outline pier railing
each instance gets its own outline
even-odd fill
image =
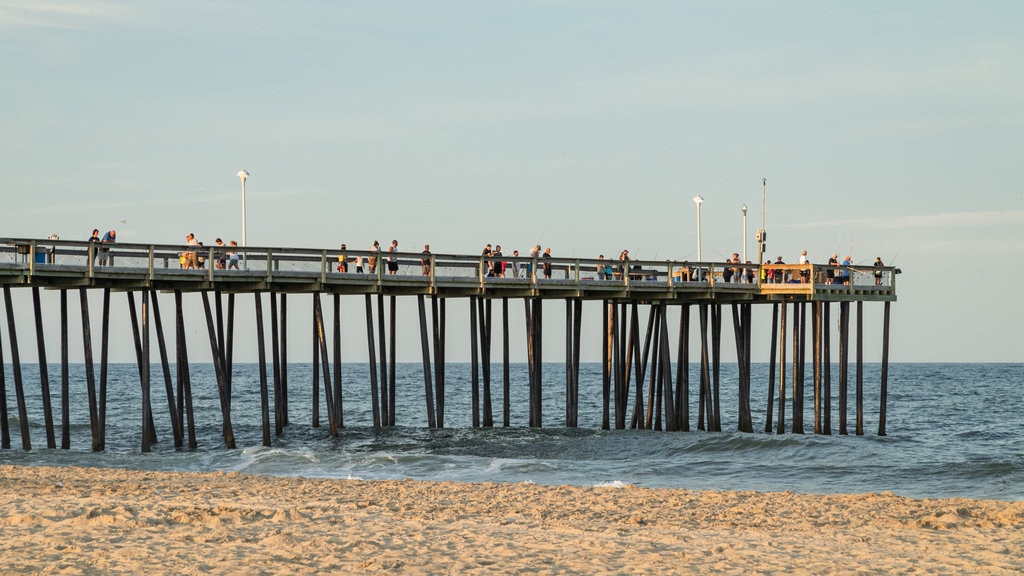
[[[0,284],[25,284],[61,286],[106,286],[125,289],[150,288],[192,290],[218,289],[232,291],[277,290],[289,292],[400,293],[616,298],[748,300],[801,296],[809,299],[894,301],[897,270],[893,267],[801,265],[764,265],[716,262],[613,260],[580,258],[488,257],[477,255],[372,252],[355,250],[345,251],[345,272],[339,271],[339,250],[271,247],[192,246],[172,244],[104,243],[60,240],[0,239]],[[198,268],[184,267],[193,252]],[[237,254],[237,269],[225,255],[231,252]],[[397,260],[397,272],[389,271],[388,259]],[[362,258],[362,272],[357,269],[358,258]]]

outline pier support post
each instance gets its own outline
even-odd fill
[[[372,296],[369,294],[365,294],[365,316],[367,328],[367,337],[371,400],[374,427],[379,427],[382,425],[381,414],[381,406],[378,391],[378,387],[377,372],[375,364],[376,360],[375,340],[373,320],[373,313]]]
[[[157,336],[162,372],[164,379],[166,396],[168,404],[168,412],[172,427],[173,441],[175,448],[181,448],[183,444],[183,434],[176,404],[173,384],[171,376],[168,356],[157,294],[155,290],[149,289],[150,302],[153,310],[154,326]]]
[[[690,419],[689,353],[690,311],[690,304],[685,304],[680,307],[680,321],[677,360],[677,375],[676,379],[677,385],[676,400],[677,430],[689,432],[691,428]]]
[[[69,367],[68,318],[67,289],[60,289],[61,353],[61,429],[62,433],[61,448],[66,450],[70,448],[70,414]]]
[[[267,447],[271,446],[268,380],[265,343],[264,325],[261,292],[254,292],[257,348],[258,356],[260,407],[262,430],[262,444]],[[273,299],[273,292],[270,297]]]
[[[772,307],[772,325],[770,335],[770,352],[768,372],[767,401],[766,420],[764,429],[765,433],[771,433],[773,426],[773,421],[775,386],[775,370],[777,351],[779,339],[778,331],[779,309],[779,304],[773,302]]]
[[[428,427],[432,429],[436,428],[436,421],[434,407],[434,393],[432,385],[429,346],[426,315],[425,296],[420,293],[417,297],[418,312],[421,344],[421,350],[423,373],[425,392],[425,399]]]
[[[890,302],[886,301],[884,304],[883,325],[882,354],[880,392],[879,421],[878,436],[886,436],[886,417],[887,395],[887,386],[889,355],[889,336],[890,314]]]
[[[91,438],[91,448],[95,450],[100,435],[99,430],[97,408],[96,385],[94,367],[90,317],[88,301],[88,291],[84,287],[79,289],[83,336],[84,359],[86,379],[86,386]],[[6,400],[4,400],[4,414],[6,418]],[[0,369],[3,365],[2,358],[0,355]],[[6,422],[3,427],[6,433]]]
[[[786,361],[786,334],[787,312],[787,302],[783,301],[780,308],[780,319],[778,339],[779,345],[779,375],[778,398],[778,412],[776,433],[780,435],[785,433],[785,420],[786,388],[785,383]]]
[[[201,293],[207,325],[207,332],[214,364],[222,415],[222,430],[226,447],[233,450],[236,446],[231,419],[231,413],[230,392],[227,387],[225,375],[224,356],[219,347],[208,292],[204,290]],[[256,299],[260,293],[256,292]]]
[[[45,342],[42,318],[39,287],[34,285],[32,289],[33,306],[36,330],[40,384],[47,448],[55,449],[56,445],[48,373],[48,365],[46,359]]]
[[[31,450],[29,427],[29,421],[25,396],[24,392],[16,326],[11,293],[9,284],[3,287],[8,326],[8,337],[10,344],[12,371],[14,382],[20,429],[23,450],[27,451]]]

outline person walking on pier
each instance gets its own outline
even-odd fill
[[[227,261],[227,256],[224,251],[225,245],[221,238],[216,238],[215,243],[217,247],[216,251],[214,252],[215,264],[215,269],[226,269]]]
[[[396,257],[394,254],[397,252],[398,244],[397,240],[393,240],[391,244],[388,249],[388,251],[390,254],[387,260],[388,274],[393,275],[397,274],[398,270],[398,262]]]
[[[228,268],[231,269],[239,269],[239,257],[235,249],[237,246],[237,241],[232,240],[229,244],[229,251],[227,252]]]
[[[604,262],[605,258],[603,254],[601,254],[598,259],[599,261],[596,268],[597,270],[597,276],[599,280],[606,280],[606,273],[605,269],[606,263]]]
[[[337,258],[338,262],[337,267],[337,271],[340,273],[346,273],[348,270],[348,261],[346,252],[347,250],[346,244],[342,243],[340,246],[340,251]]]
[[[98,229],[94,229],[91,235],[87,241],[91,243],[94,242],[99,244],[101,240],[100,238]],[[92,258],[94,265],[95,263],[99,252],[98,247],[92,247]]]
[[[835,268],[837,268],[839,264],[837,257],[837,254],[833,254],[828,261],[828,268],[826,271],[826,284],[834,284],[835,280]]]
[[[882,269],[884,265],[880,257],[876,257],[874,264],[875,269],[874,274],[875,285],[880,286],[882,282],[882,275],[883,277]]]
[[[549,279],[551,278],[552,266],[550,261],[551,257],[551,248],[549,247],[545,249],[543,256],[544,260],[543,267],[543,272],[544,278]]]
[[[809,270],[805,269],[800,271],[800,283],[807,283],[809,280]],[[803,250],[799,259],[798,262],[801,265],[808,265],[809,263],[806,250]]]
[[[540,252],[541,248],[539,244],[534,246],[531,250],[530,255],[531,261],[527,264],[526,273],[527,277],[533,277],[534,273],[534,263],[539,256],[540,258]]]
[[[430,268],[431,254],[429,245],[425,245],[422,252],[423,256],[421,259],[421,268],[422,266],[421,275],[424,276],[430,276]]]
[[[104,234],[100,240],[101,244],[116,243],[116,230],[110,230]],[[104,247],[100,249],[99,264],[104,265],[108,264],[109,248]],[[113,265],[113,259],[110,257],[110,264]]]
[[[188,249],[185,253],[185,269],[194,269],[198,268],[198,261],[196,252]],[[196,247],[200,244],[195,240],[194,234],[190,233],[186,237],[186,244],[191,247]]]
[[[493,263],[492,272],[495,277],[504,277],[505,262],[501,259],[503,255],[500,245],[496,245],[495,250],[491,253],[492,258],[498,258]]]
[[[380,245],[378,241],[374,240],[370,249],[370,254],[368,258],[369,274],[376,274],[376,268],[377,262],[379,255],[380,249]]]
[[[520,264],[518,260],[519,256],[519,251],[514,249],[513,254],[513,260],[511,264],[512,268],[512,275],[516,278],[520,277]]]

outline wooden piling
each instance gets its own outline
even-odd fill
[[[680,324],[678,341],[676,386],[677,384],[676,400],[677,430],[689,432],[691,427],[690,420],[689,354],[690,310],[690,305],[684,303],[680,310]]]
[[[254,294],[257,348],[258,358],[260,407],[262,430],[262,444],[266,447],[271,446],[271,440],[269,406],[268,381],[263,314],[261,293],[255,290]]]
[[[713,375],[712,384],[713,428],[709,428],[709,431],[722,432],[721,423],[720,379],[721,367],[721,342],[722,308],[720,304],[711,304],[712,318],[712,341]]]
[[[822,392],[823,400],[823,426],[822,433],[826,435],[832,435],[831,417],[832,407],[831,398],[832,394],[831,385],[831,342],[830,303],[822,302],[822,317],[821,322],[822,330],[822,360],[823,382]]]
[[[445,384],[445,320],[446,316],[445,307],[445,300],[432,295],[432,311],[434,340],[434,363],[435,377],[434,381],[435,395],[435,407],[437,427],[444,428]],[[506,404],[506,424],[508,419]],[[506,329],[506,340],[507,338],[507,327]]]
[[[492,307],[491,298],[482,298],[477,301],[482,305],[480,317],[481,323],[481,353],[483,384],[482,408],[483,414],[482,423],[483,427],[493,427],[493,416],[491,386],[491,376],[490,372],[491,364]]]
[[[43,329],[39,287],[33,285],[32,290],[33,306],[36,330],[38,356],[38,360],[42,405],[44,416],[45,433],[48,448],[55,449],[56,445],[50,391],[49,387],[48,366],[46,359],[45,342]]]
[[[2,337],[0,337],[0,449],[10,449],[11,443],[6,384],[6,369],[4,359],[2,341]],[[0,336],[2,336],[2,330],[0,330]]]
[[[373,423],[376,428],[382,426],[381,411],[381,406],[378,391],[377,371],[375,366],[376,358],[373,318],[372,298],[370,294],[365,294],[365,315],[367,330],[367,335],[368,355]]]
[[[227,388],[225,373],[226,372],[223,360],[224,356],[219,348],[208,292],[204,290],[201,293],[207,326],[207,332],[213,360],[221,407],[222,423],[222,431],[225,441],[225,446],[230,449],[236,448],[231,419],[230,392]],[[258,304],[259,293],[255,292]]]
[[[848,376],[849,336],[849,302],[840,302],[839,339],[839,408],[840,424],[839,435],[848,435],[847,424]]]
[[[165,389],[168,405],[168,412],[171,423],[173,441],[175,448],[181,448],[183,444],[183,433],[175,399],[174,389],[171,376],[168,356],[157,294],[155,290],[149,290],[150,302],[153,313],[154,326],[157,336],[162,372],[164,379]]]
[[[281,374],[284,369],[281,363],[280,352],[280,334],[278,320],[277,293],[270,290],[271,326],[271,354],[273,369],[272,385],[273,389],[274,419],[274,434],[280,437],[283,433],[283,428],[281,386]]]
[[[772,327],[769,335],[770,343],[770,351],[768,373],[767,400],[767,405],[765,426],[764,433],[771,433],[773,426],[773,422],[775,386],[775,368],[779,337],[778,333],[779,303],[772,303]]]
[[[793,355],[792,374],[792,433],[804,434],[803,416],[804,408],[803,402],[804,388],[802,367],[803,353],[803,339],[805,332],[804,314],[805,310],[803,302],[794,302],[792,306],[793,318],[792,351]]]
[[[856,435],[860,436],[864,434],[863,392],[863,302],[857,301],[856,347]]]
[[[502,344],[503,366],[503,398],[502,402],[503,422],[503,427],[510,427],[511,383],[510,360],[509,319],[509,309],[508,298],[502,298]]]
[[[70,449],[70,415],[69,366],[68,321],[67,298],[67,290],[61,289],[60,295],[61,354],[61,449]]]
[[[333,350],[334,368],[333,379],[334,391],[333,395],[334,417],[337,429],[344,429],[343,402],[342,353],[341,316],[341,309],[340,294],[336,293],[333,296]],[[282,318],[282,360],[283,366],[287,367],[285,340],[285,306],[284,294],[282,294],[281,310]],[[283,380],[284,395],[283,399],[284,423],[287,424],[287,410],[288,406],[287,393],[287,371],[285,370]]]
[[[480,399],[479,358],[480,343],[479,332],[479,316],[480,312],[478,302],[479,298],[473,296],[469,297],[470,315],[471,375],[471,424],[474,429],[480,427]]]
[[[8,323],[8,339],[10,343],[12,373],[14,381],[23,451],[31,450],[29,428],[29,421],[23,384],[16,325],[11,294],[9,285],[3,285],[5,305]]]
[[[193,398],[191,388],[187,350],[187,343],[182,304],[182,294],[180,290],[175,290],[176,354],[176,362],[178,389],[179,426],[182,425],[181,415],[184,414],[187,422],[188,445],[190,449],[197,449],[197,443],[194,414]]]
[[[436,428],[436,420],[434,408],[434,393],[432,385],[429,346],[426,316],[425,296],[420,293],[417,298],[419,320],[423,374],[425,391],[425,399],[428,427],[432,429]]]
[[[786,337],[787,305],[786,301],[782,301],[780,311],[780,318],[778,338],[779,346],[779,374],[778,397],[778,412],[776,433],[780,435],[785,433],[785,416],[786,388],[785,384],[786,360]]]
[[[318,356],[322,364],[322,373],[326,410],[328,415],[329,433],[332,437],[337,437],[338,429],[336,401],[331,383],[330,372],[330,367],[323,316],[321,299],[319,293],[314,293],[313,298],[314,325],[317,337],[316,345],[318,349]]]
[[[90,428],[91,447],[95,451],[99,437],[95,373],[94,372],[93,351],[87,289],[83,287],[79,289],[84,352],[83,356],[86,379],[86,389]],[[3,400],[4,417],[6,417],[6,399]],[[2,356],[0,356],[0,369],[3,365]],[[0,388],[2,388],[2,380],[0,380]],[[2,425],[6,432],[6,424]]]
[[[882,353],[881,366],[880,398],[878,436],[886,436],[886,422],[887,388],[889,348],[890,302],[886,301],[884,304],[883,321]]]
[[[612,306],[608,300],[603,300],[602,305],[602,333],[605,339],[601,348],[602,382],[602,407],[601,430],[610,430],[611,414],[611,386],[613,338],[614,327],[611,322]]]

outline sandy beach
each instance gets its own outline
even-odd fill
[[[0,544],[4,574],[226,574],[397,573],[432,574],[495,573],[555,574],[754,573],[820,574],[887,573],[1018,573],[1024,570],[1024,503],[953,498],[916,500],[891,494],[817,495],[623,487],[551,487],[526,484],[477,484],[442,482],[331,480],[255,476],[230,473],[174,473],[68,467],[0,466],[2,509]]]

